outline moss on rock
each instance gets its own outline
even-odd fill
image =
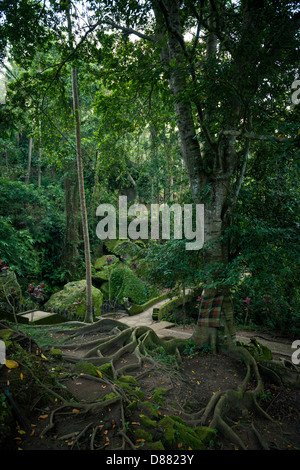
[[[100,284],[108,280],[108,275],[107,271],[103,270],[99,271],[97,271],[92,274],[92,280],[96,282],[94,283]]]
[[[194,428],[194,431],[203,443],[207,445],[208,444],[216,437],[216,430],[205,426],[201,426],[203,427],[198,427]]]
[[[116,298],[118,296],[119,299],[127,298],[135,304],[142,304],[149,300],[149,288],[145,282],[138,277],[136,273],[126,266],[117,266],[114,270],[111,276],[111,294],[112,298]]]
[[[112,254],[108,254],[96,259],[95,263],[94,264],[94,268],[97,270],[101,270],[107,263],[107,259],[111,259],[112,264],[113,263],[117,261],[119,261],[117,257],[116,256]]]
[[[52,295],[45,305],[45,309],[51,308],[55,309],[59,309],[61,312],[65,310],[68,312],[75,312],[78,317],[84,317],[86,310],[86,280],[80,280],[78,281],[74,281],[66,284],[62,290]],[[93,286],[92,289],[92,297],[93,307],[95,308],[96,314],[99,314],[103,299],[103,295],[100,290]]]

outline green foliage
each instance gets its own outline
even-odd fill
[[[195,282],[197,278],[197,271],[199,267],[199,255],[192,250],[186,250],[185,247],[187,240],[184,239],[180,240],[172,239],[162,243],[156,243],[150,244],[145,260],[148,266],[147,271],[147,276],[150,282],[168,288],[174,288],[177,284],[188,287],[192,286]]]
[[[183,350],[183,354],[191,356],[195,355],[198,351],[198,346],[190,339],[186,341],[185,349]]]
[[[93,363],[85,362],[79,362],[75,364],[72,370],[72,372],[79,374],[87,374],[96,377],[100,376],[99,375],[97,371],[98,369]]]
[[[257,148],[250,162],[248,173],[241,194],[241,199],[235,214],[234,222],[228,232],[232,249],[239,253],[233,262],[240,267],[240,281],[235,284],[234,295],[235,309],[238,322],[244,323],[247,307],[248,311],[248,322],[257,325],[262,325],[284,331],[297,332],[296,321],[299,312],[300,302],[298,290],[299,268],[299,241],[298,237],[299,217],[297,210],[297,172],[293,165],[293,148],[283,146],[274,153],[274,148],[261,143]],[[248,296],[250,301],[248,306],[243,302]],[[264,159],[259,158],[264,151]]]
[[[63,196],[59,187],[53,185],[46,188],[37,188],[32,185],[27,185],[19,181],[12,181],[6,178],[0,178],[0,245],[2,257],[10,266],[14,268],[18,276],[33,281],[44,277],[51,286],[61,282],[60,254],[61,254],[64,229],[63,215],[59,210]]]
[[[33,240],[28,230],[17,230],[10,222],[11,218],[0,216],[0,247],[1,255],[8,265],[15,269],[18,275],[25,275],[30,273],[34,277],[39,273],[38,259],[38,254],[33,249]]]
[[[65,284],[63,289],[53,294],[52,295],[45,305],[45,308],[58,309],[62,312],[62,311],[66,310],[69,316],[73,315],[77,318],[84,318],[86,310],[86,281],[84,278],[83,280],[68,282],[70,283]],[[92,285],[92,302],[96,312],[96,316],[100,314],[100,308],[102,304],[103,298],[102,292],[98,289]]]
[[[218,37],[222,44],[216,56],[207,56],[201,34],[198,41],[184,40],[185,59],[179,65],[176,57],[161,62],[166,45],[163,41],[132,40],[132,36],[111,28],[109,32],[98,27],[90,34],[78,24],[78,37],[86,35],[71,54],[66,35],[64,6],[55,1],[45,3],[22,0],[16,2],[2,1],[0,8],[0,59],[4,59],[6,45],[10,46],[5,78],[7,89],[6,102],[0,105],[0,142],[2,163],[0,185],[0,257],[15,270],[22,285],[43,280],[53,289],[63,284],[70,272],[61,260],[68,228],[62,187],[67,173],[74,167],[76,158],[71,100],[70,61],[76,61],[80,87],[82,143],[91,243],[94,258],[98,258],[95,209],[102,202],[116,203],[119,192],[134,189],[142,202],[191,201],[188,175],[184,166],[174,109],[174,101],[190,106],[196,125],[196,139],[200,141],[204,159],[202,167],[192,167],[207,177],[202,189],[202,197],[209,194],[215,179],[205,127],[213,137],[231,126],[263,136],[263,141],[251,139],[248,165],[237,203],[224,221],[230,223],[221,240],[229,246],[229,263],[202,266],[199,253],[185,251],[185,240],[171,240],[164,243],[152,241],[141,248],[133,243],[126,253],[126,243],[113,247],[119,256],[124,248],[128,259],[139,257],[137,271],[124,267],[114,267],[111,277],[112,297],[127,297],[136,304],[142,304],[157,294],[154,288],[187,288],[200,283],[205,287],[227,288],[233,291],[237,321],[296,332],[295,321],[299,319],[300,301],[297,288],[299,272],[297,157],[299,142],[299,105],[291,106],[291,85],[296,76],[299,34],[296,2],[267,2],[263,9],[253,4],[249,12],[243,2],[227,2],[221,7],[214,5],[217,21]],[[99,24],[107,17],[152,37],[157,33],[153,12],[153,2],[112,1],[85,2],[89,24]],[[23,184],[27,166],[29,135],[34,141],[30,182],[37,180],[40,138],[42,147],[42,187]],[[194,2],[186,2],[180,12],[182,39],[198,22]],[[243,148],[246,138],[236,138],[237,163],[228,197],[228,205],[233,200],[243,165]],[[179,95],[170,94],[169,85],[179,72],[185,83]],[[75,275],[81,279],[84,268],[81,239]],[[208,13],[209,2],[203,2],[200,10],[204,20]],[[167,18],[160,10],[162,2],[155,2],[160,17]],[[287,142],[275,142],[273,137],[287,137]],[[72,3],[79,13],[79,2]],[[202,27],[207,34],[204,21]]]
[[[152,297],[155,296],[156,292],[142,280],[136,275],[136,273],[126,266],[121,266],[115,268],[111,276],[111,298],[114,299],[118,298],[119,299],[128,298],[132,302],[139,305],[143,304]]]

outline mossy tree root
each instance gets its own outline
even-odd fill
[[[174,355],[179,362],[186,343],[185,339],[174,339],[159,338],[151,328],[145,326],[130,328],[114,320],[107,319],[82,328],[78,328],[70,334],[69,338],[94,332],[95,324],[98,331],[102,333],[104,328],[108,335],[104,338],[77,346],[77,349],[84,348],[83,360],[98,364],[110,363],[113,374],[115,380],[129,370],[141,370],[146,361],[156,367],[155,357],[157,350],[164,349],[166,355]],[[271,417],[259,406],[259,400],[263,392],[263,382],[258,364],[254,356],[244,347],[229,343],[220,351],[244,363],[246,370],[242,383],[238,388],[216,393],[212,396],[209,402],[204,408],[193,414],[184,413],[184,419],[196,425],[206,425],[219,431],[227,439],[243,450],[247,448],[243,441],[227,422],[231,410],[242,409],[243,414],[248,415],[248,411],[253,410],[265,419],[273,421]],[[129,354],[136,358],[136,362],[128,364],[122,367],[117,367],[120,359]],[[114,388],[118,400],[123,403],[124,397],[120,390]],[[131,445],[126,436],[122,435],[123,439],[122,449],[126,443]],[[254,388],[249,389],[249,384],[255,382]],[[258,432],[254,433],[258,439]],[[82,405],[84,410],[86,405]]]
[[[185,345],[185,340],[181,339],[166,339],[159,338],[155,332],[149,327],[144,326],[132,328],[126,327],[125,329],[119,328],[119,322],[107,320],[103,320],[98,323],[98,328],[106,322],[105,326],[109,332],[113,325],[113,334],[88,343],[76,344],[74,351],[78,351],[82,350],[85,352],[77,358],[69,355],[64,355],[63,358],[72,362],[83,361],[91,362],[95,365],[99,365],[110,362],[115,379],[126,371],[140,370],[146,361],[150,363],[154,366],[155,362],[152,357],[153,351],[159,347],[163,347],[167,355],[173,354],[179,363],[181,359],[180,351],[182,351]],[[119,359],[127,354],[131,354],[136,358],[136,362],[116,369],[116,364]],[[78,328],[77,333],[73,332],[69,337],[77,337],[83,334],[91,333],[90,326],[83,328]],[[64,347],[70,349],[66,343]],[[99,331],[104,332],[100,328]]]
[[[88,414],[89,412],[109,407],[114,404],[118,403],[120,407],[121,423],[121,428],[118,434],[122,439],[122,443],[120,447],[112,450],[126,450],[127,445],[132,449],[136,450],[136,448],[125,432],[126,426],[124,408],[124,403],[128,404],[130,401],[122,389],[118,385],[108,378],[104,378],[94,377],[87,374],[82,374],[81,377],[90,380],[98,382],[109,386],[115,396],[105,400],[88,403],[72,403],[68,401],[63,401],[61,405],[53,410],[50,415],[49,424],[40,432],[40,437],[45,435],[55,427],[55,417],[68,415],[70,416],[74,415],[74,406],[77,414],[84,415]],[[89,446],[90,450],[94,450],[94,445],[97,433],[101,427],[100,425],[95,425],[94,421],[90,421],[80,432],[75,432],[71,433],[67,436],[62,436],[57,439],[60,440],[64,440],[70,437],[74,438],[71,448],[72,450],[77,445],[82,436],[86,441],[87,437],[87,431],[92,427],[94,428],[92,433],[88,432]],[[104,444],[99,450],[104,449],[106,444]]]
[[[273,422],[273,419],[259,406],[258,401],[263,391],[263,383],[258,368],[257,364],[253,356],[244,348],[240,346],[230,345],[224,352],[234,356],[245,363],[246,367],[246,373],[242,383],[236,390],[229,390],[224,393],[220,392],[214,394],[207,405],[200,420],[200,424],[204,427],[210,415],[212,417],[208,427],[216,429],[227,439],[242,449],[247,450],[246,446],[240,438],[226,422],[226,414],[233,409],[241,409],[245,411],[252,410],[258,413],[264,418]],[[246,390],[251,378],[256,379],[256,384],[255,388],[251,390]]]

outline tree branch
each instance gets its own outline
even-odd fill
[[[244,153],[244,157],[242,166],[240,174],[238,180],[233,199],[233,205],[235,205],[237,203],[240,191],[245,174],[248,161],[250,146],[250,141],[251,140],[247,139],[246,146],[243,153]]]
[[[234,130],[224,130],[219,134],[223,135],[222,134],[226,136],[232,136],[237,137],[246,138],[250,140],[267,141],[274,141],[282,143],[287,142],[292,142],[291,138],[283,137],[259,135],[253,133],[253,132],[238,130],[240,131]]]
[[[187,59],[189,57],[188,52],[187,53],[185,42],[181,34],[179,34],[176,30],[171,24],[169,20],[169,14],[167,9],[163,1],[164,0],[158,0],[158,2],[157,2],[164,17],[166,26],[168,31],[176,38],[184,54]]]
[[[114,20],[110,19],[106,19],[101,23],[110,26],[113,28],[118,29],[122,31],[126,34],[128,35],[132,34],[135,35],[140,38],[143,39],[150,41],[154,43],[155,42],[155,38],[151,36],[149,36],[133,29],[133,28],[126,27],[116,23]]]

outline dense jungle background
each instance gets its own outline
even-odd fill
[[[0,338],[6,350],[6,363],[0,364],[0,447],[16,449],[84,449],[171,450],[300,448],[299,367],[291,359],[291,344],[300,339],[298,171],[300,138],[298,84],[300,14],[298,2],[179,0],[61,1],[3,0],[0,6]],[[146,240],[102,240],[97,237],[98,205],[108,203],[115,207],[118,221],[119,195],[127,196],[128,204],[141,203],[149,209],[151,204],[205,204],[205,246],[200,250],[186,250],[186,239],[176,239],[171,216],[171,239],[151,238],[151,217]],[[232,315],[239,349],[226,354],[210,337],[204,345],[193,335],[203,297],[219,291],[232,300]],[[33,322],[33,311],[47,312],[48,320]],[[140,325],[138,318],[144,312],[150,312],[150,323]],[[163,334],[153,328],[159,321],[171,328]],[[275,344],[279,337],[286,350]],[[127,322],[136,316],[136,325]],[[266,347],[260,337],[270,341]]]

